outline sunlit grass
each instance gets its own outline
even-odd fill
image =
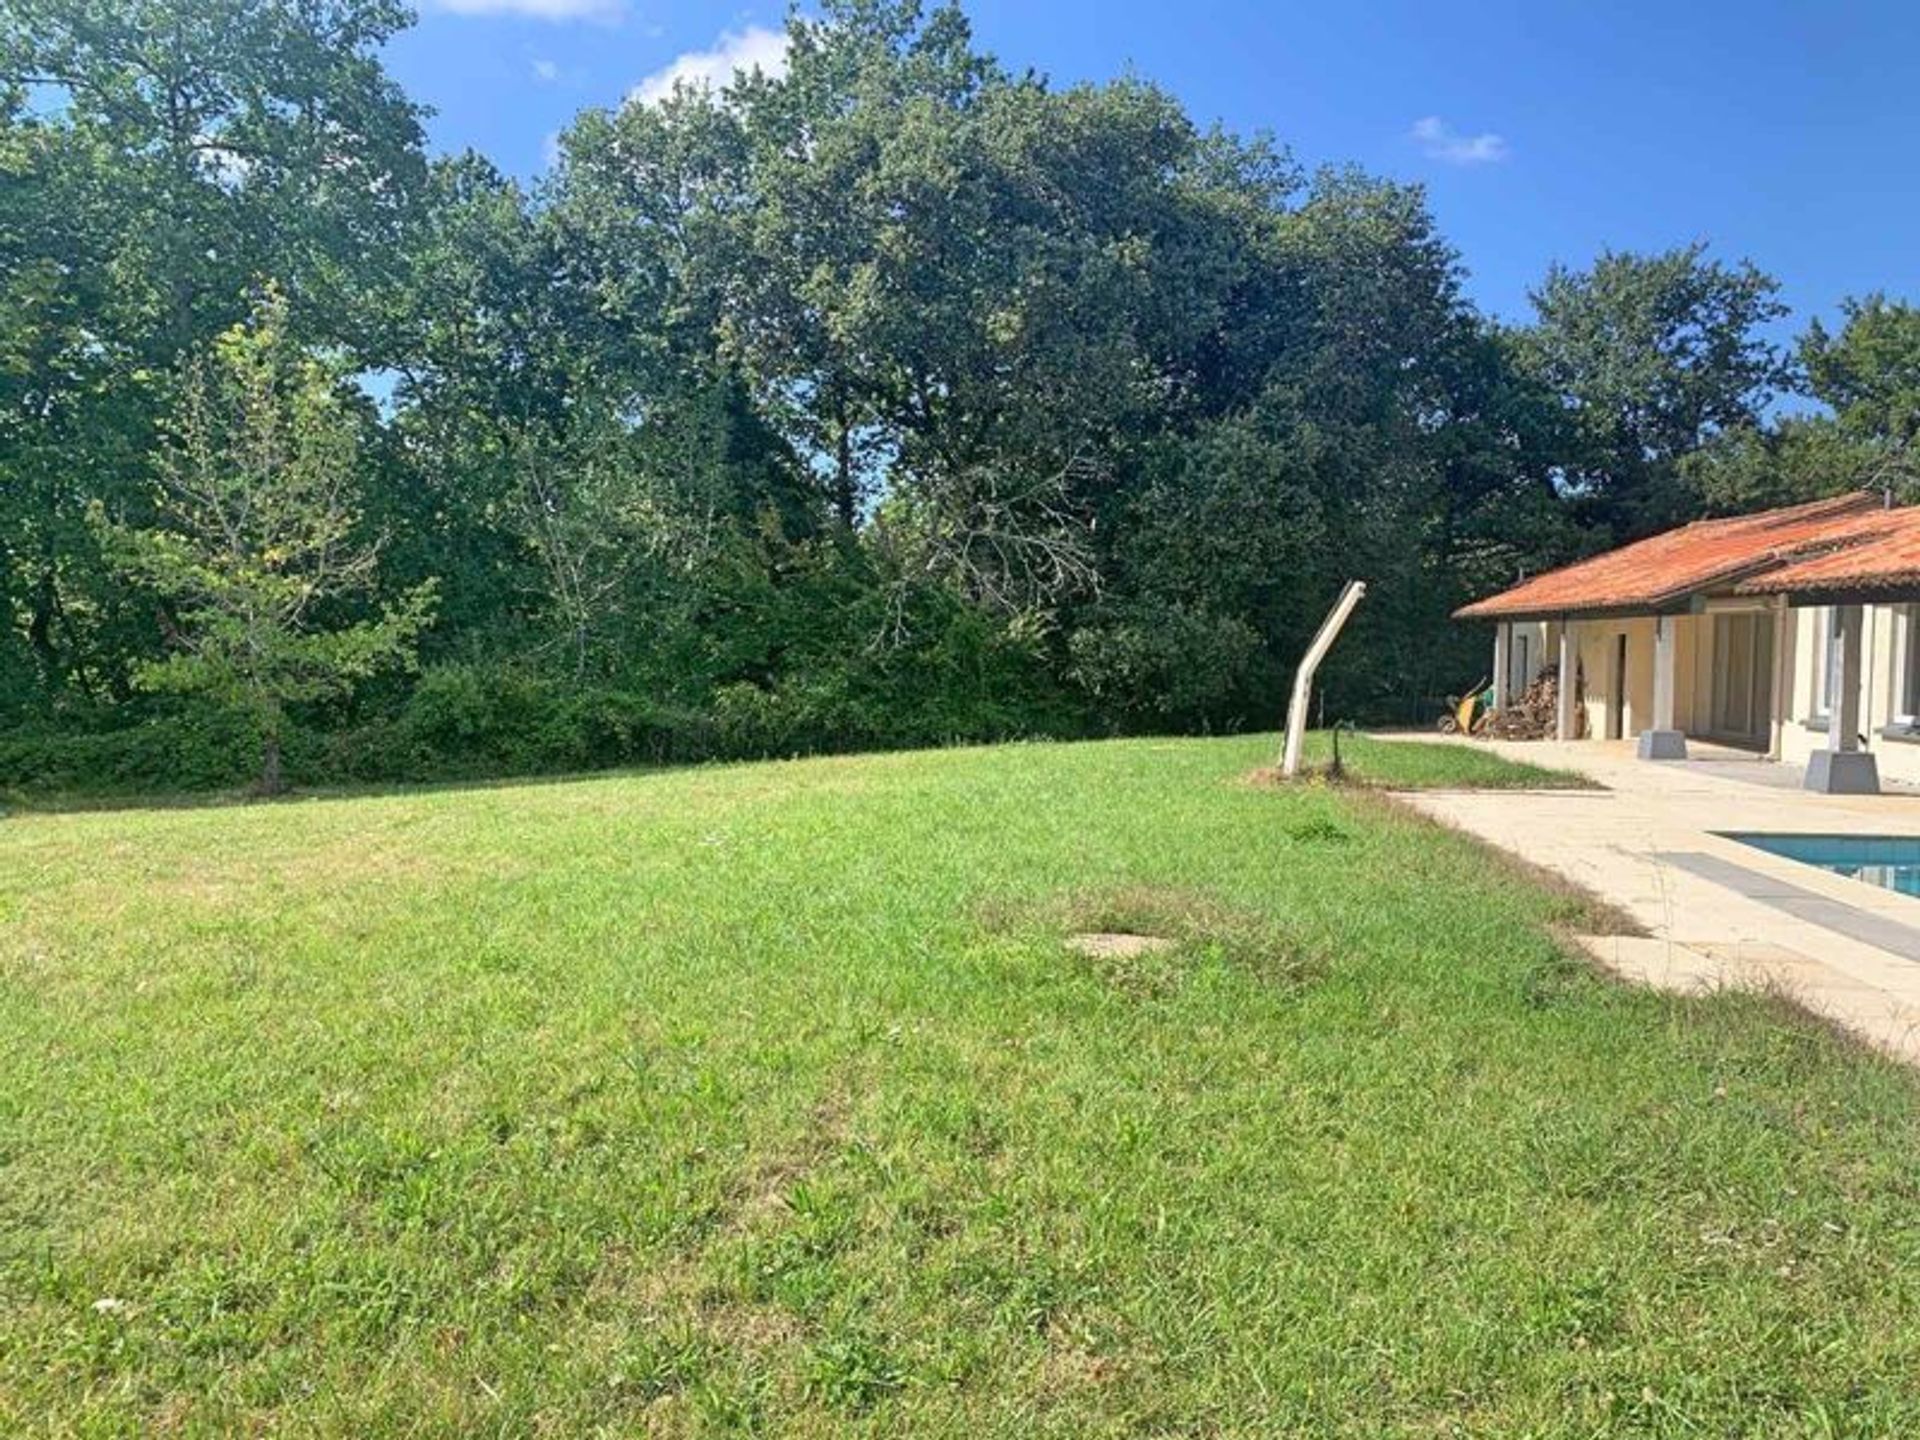
[[[1682,1001],[1612,986],[1564,955],[1549,932],[1580,906],[1368,794],[1244,783],[1275,747],[1265,738],[961,750],[230,808],[17,816],[0,824],[0,1433],[296,1432],[346,1435],[1901,1434],[1920,1428],[1920,1225],[1911,1078],[1761,1000]],[[1166,931],[1177,947],[1130,967],[1070,955],[1060,937],[1079,927]],[[1369,777],[1436,783],[1425,746],[1354,751]]]
[[[1361,733],[1341,733],[1338,744],[1340,760],[1347,779],[1354,783],[1410,789],[1461,788],[1524,789],[1551,788],[1594,789],[1594,782],[1576,772],[1507,761],[1480,743],[1463,740],[1444,742],[1381,739]],[[1303,773],[1324,773],[1334,757],[1332,732],[1317,732],[1308,734],[1303,750]]]

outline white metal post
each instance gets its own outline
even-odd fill
[[[1297,671],[1291,694],[1283,754],[1282,775],[1289,778],[1297,774],[1300,761],[1312,682],[1317,669],[1352,611],[1366,593],[1365,582],[1350,580],[1323,621]]]
[[[1777,763],[1782,757],[1788,708],[1792,702],[1793,652],[1796,626],[1793,612],[1789,609],[1786,595],[1774,596],[1771,605],[1773,624],[1773,667],[1770,690],[1769,758]]]
[[[1674,623],[1671,617],[1662,615],[1655,618],[1655,654],[1653,708],[1653,724],[1655,729],[1670,730],[1674,728],[1675,696],[1675,658]]]

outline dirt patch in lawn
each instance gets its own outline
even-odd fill
[[[1066,940],[1067,949],[1091,959],[1130,959],[1175,948],[1176,942],[1168,937],[1108,932],[1084,932],[1069,935]]]
[[[1147,998],[1177,991],[1198,964],[1219,960],[1277,985],[1300,984],[1320,968],[1298,939],[1270,917],[1192,888],[1141,884],[1069,891],[1029,901],[994,900],[981,907],[982,924],[1001,933],[1035,928],[1055,933],[1072,961],[1123,993]]]

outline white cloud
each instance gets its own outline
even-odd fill
[[[431,8],[449,13],[470,16],[515,16],[553,21],[586,20],[609,22],[621,19],[627,11],[627,0],[428,0]]]
[[[534,79],[542,83],[553,83],[558,80],[560,74],[558,65],[550,59],[536,58],[531,63],[531,71]]]
[[[655,103],[669,96],[681,81],[697,88],[723,88],[737,72],[760,71],[774,79],[786,74],[788,59],[788,38],[785,31],[750,25],[742,30],[724,32],[711,49],[683,53],[663,68],[645,77],[629,94],[629,100],[643,105]]]
[[[1469,135],[1460,133],[1438,116],[1427,116],[1416,121],[1408,134],[1428,158],[1456,165],[1470,165],[1499,162],[1509,158],[1510,148],[1504,136],[1491,132]]]

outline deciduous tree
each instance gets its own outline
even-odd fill
[[[202,695],[245,711],[257,727],[262,747],[260,789],[270,795],[282,787],[281,754],[288,706],[339,696],[382,667],[409,662],[416,637],[431,616],[434,586],[429,581],[355,619],[349,603],[369,598],[376,589],[378,548],[359,526],[360,428],[340,376],[290,342],[284,298],[271,291],[250,323],[219,336],[209,357],[189,364],[154,461],[153,522],[139,526],[100,518],[124,573],[156,594],[169,653],[138,668],[137,681],[145,689]]]
[[[1746,261],[1730,265],[1708,258],[1702,243],[1651,255],[1606,251],[1584,272],[1556,266],[1533,294],[1536,322],[1522,332],[1522,357],[1533,377],[1559,397],[1575,423],[1577,443],[1565,466],[1564,487],[1588,515],[1619,540],[1686,519],[1690,503],[1679,475],[1680,462],[1721,433],[1759,423],[1775,394],[1794,378],[1788,358],[1765,329],[1785,313],[1775,280]]]

